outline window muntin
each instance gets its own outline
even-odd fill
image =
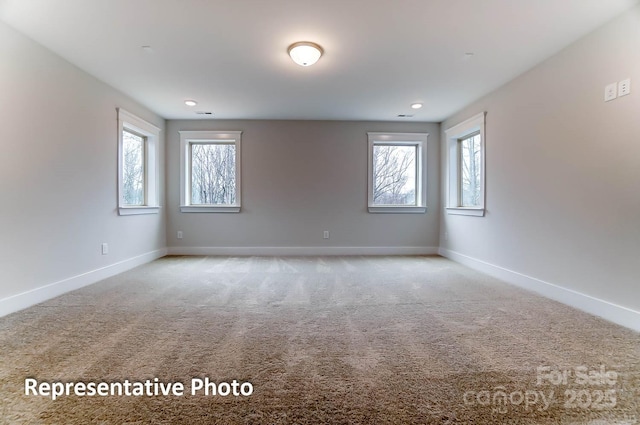
[[[368,136],[369,150],[368,183],[368,211],[372,213],[426,213],[426,144],[428,133],[375,133],[369,132]]]
[[[122,133],[123,145],[123,205],[128,206],[141,206],[146,204],[145,193],[146,138],[125,129]]]

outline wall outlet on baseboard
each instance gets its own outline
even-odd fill
[[[183,239],[183,232],[181,231],[177,231],[177,239]]]
[[[102,243],[101,246],[101,251],[102,255],[106,255],[110,252],[109,251],[108,243]]]
[[[323,233],[323,239],[329,239],[330,236],[329,231],[325,230]]]

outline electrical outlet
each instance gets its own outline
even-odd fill
[[[181,231],[177,231],[177,239],[183,239],[183,232]]]
[[[323,239],[329,239],[330,233],[329,235],[329,231],[324,231],[323,234]]]
[[[612,84],[608,84],[605,88],[605,92],[604,97],[605,102],[610,101],[616,99],[617,95],[617,83],[610,83]]]
[[[102,243],[101,246],[101,251],[102,255],[106,255],[110,252],[109,251],[108,243]]]
[[[621,81],[618,83],[618,97],[624,96],[630,94],[631,90],[631,84],[630,79],[626,79]]]

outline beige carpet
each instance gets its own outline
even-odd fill
[[[286,258],[169,257],[0,319],[0,422],[11,424],[324,424],[640,424],[640,335],[631,331],[491,279],[441,257],[358,257]],[[89,383],[158,380],[164,383],[184,383],[184,396],[101,396],[63,395],[55,400],[43,395],[25,395],[25,378],[42,382]],[[190,395],[191,379],[206,377],[217,383],[248,382],[254,387],[251,396]]]

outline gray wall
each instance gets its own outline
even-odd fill
[[[640,309],[640,8],[635,8],[491,94],[476,102],[443,123],[442,131],[481,111],[486,111],[487,216],[483,218],[442,214],[441,247],[479,260],[636,310]],[[632,78],[632,94],[607,103],[603,101],[605,84]]]
[[[434,247],[438,245],[464,255],[640,311],[640,224],[640,142],[640,98],[637,87],[640,80],[640,8],[636,8],[447,120],[442,126],[428,123],[293,121],[168,121],[166,134],[166,178],[161,165],[160,188],[166,188],[166,202],[160,215],[119,217],[116,212],[116,107],[122,107],[164,129],[165,120],[1,23],[0,28],[0,145],[1,222],[5,224],[0,241],[0,301],[8,297],[168,247]],[[239,214],[188,214],[179,212],[178,130],[243,130],[243,211]],[[367,214],[367,131],[428,132],[428,211],[426,215]],[[487,111],[487,216],[482,218],[441,214],[441,131],[481,111]],[[604,85],[631,77],[633,94],[608,103],[602,101]],[[110,243],[110,255],[100,255],[101,242]],[[322,240],[323,229],[332,232],[330,240]],[[184,240],[176,240],[176,230],[184,231]]]
[[[437,247],[439,220],[439,125],[428,123],[318,121],[167,121],[167,181],[168,247],[429,247]],[[237,214],[180,213],[179,208],[179,130],[242,130],[242,212]],[[428,141],[428,210],[426,214],[368,214],[367,209],[367,131],[412,132],[426,132],[430,134]],[[322,230],[330,230],[330,240],[322,240]],[[176,240],[177,230],[184,231],[184,239]]]
[[[165,215],[117,217],[117,122],[116,107],[122,107],[164,129],[164,120],[121,94],[0,22],[0,147],[0,192],[1,196],[0,221],[4,225],[0,239],[0,299],[21,293],[113,264],[152,251],[165,248]],[[111,253],[102,257],[100,247],[102,242],[109,243]],[[165,185],[163,173],[161,169],[161,185]]]

